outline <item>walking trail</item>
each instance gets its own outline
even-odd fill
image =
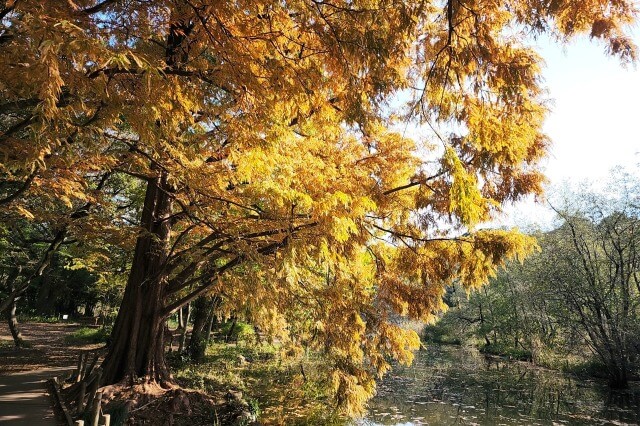
[[[21,324],[21,330],[25,339],[33,347],[22,349],[14,349],[7,325],[3,322],[0,326],[0,425],[11,425],[54,426],[63,424],[54,415],[51,398],[46,387],[46,380],[56,376],[61,377],[68,373],[74,366],[78,351],[85,348],[68,346],[63,338],[79,327],[77,324],[51,324],[41,323]]]
[[[55,418],[52,406],[52,400],[46,389],[46,380],[54,376],[65,372],[66,368],[60,367],[58,368],[48,368],[31,371],[15,372],[0,377],[0,424],[14,425],[53,426],[60,424]]]

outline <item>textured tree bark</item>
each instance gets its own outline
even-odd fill
[[[18,297],[10,297],[6,312],[6,316],[15,347],[19,348],[24,346],[24,340],[19,330],[16,312],[17,304],[16,304]],[[5,283],[12,294],[15,290],[14,284],[21,271],[21,268],[17,267],[12,269]]]
[[[194,306],[195,310],[193,327],[188,349],[191,360],[197,362],[201,362],[204,360],[207,343],[206,335],[211,312],[211,307],[213,303],[212,298],[203,296],[195,300]]]
[[[169,384],[172,380],[165,361],[164,344],[164,320],[163,313],[167,277],[164,266],[168,254],[171,231],[170,217],[172,210],[172,200],[166,174],[162,171],[157,178],[148,181],[141,221],[142,231],[138,237],[133,262],[122,303],[112,333],[112,342],[103,364],[102,384],[106,385],[126,381],[132,382],[140,378],[150,382]]]
[[[102,383],[106,385],[126,380],[132,383],[137,378],[143,378],[147,381],[170,385],[172,379],[165,360],[164,341],[165,332],[164,325],[165,318],[163,313],[168,275],[164,268],[170,249],[172,200],[172,189],[168,181],[167,171],[153,164],[159,174],[156,178],[148,180],[141,222],[143,230],[138,237],[133,262],[124,295],[112,333],[112,342],[103,364]],[[178,66],[188,60],[188,37],[195,26],[177,12],[170,25],[167,37],[166,60],[167,67]]]
[[[24,340],[22,336],[18,327],[18,323],[16,315],[16,299],[13,299],[12,303],[7,311],[8,324],[11,332],[15,347],[23,347],[24,343]]]

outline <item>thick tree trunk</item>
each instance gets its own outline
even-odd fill
[[[162,384],[171,382],[171,377],[165,362],[164,343],[164,322],[163,311],[167,276],[163,268],[168,254],[171,229],[170,219],[172,208],[172,202],[166,174],[162,172],[159,177],[148,181],[142,216],[141,225],[143,229],[137,240],[133,262],[123,300],[112,333],[112,342],[103,364],[102,384],[107,385],[127,380],[131,382],[137,378],[143,378],[147,381],[154,381]]]
[[[165,361],[164,342],[165,330],[164,321],[166,289],[168,277],[164,268],[170,249],[172,203],[171,188],[167,181],[167,171],[161,170],[159,177],[148,180],[141,223],[143,230],[138,238],[132,266],[124,296],[112,334],[112,343],[103,364],[102,383],[106,385],[137,378],[144,378],[149,381],[168,383],[172,380]],[[180,10],[173,11],[166,42],[166,64],[170,69],[188,61],[188,38],[195,25]],[[188,9],[186,5],[178,4],[177,8]]]
[[[616,369],[609,372],[609,386],[613,389],[626,389],[629,387],[628,378],[627,372],[623,369]]]

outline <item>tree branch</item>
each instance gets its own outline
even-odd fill
[[[212,276],[208,279],[206,283],[199,287],[180,299],[166,307],[163,311],[163,317],[166,317],[178,309],[202,295],[211,289],[215,283],[215,279],[222,275],[223,273],[247,260],[248,256],[241,254],[229,261],[224,265],[215,269],[212,273]],[[258,253],[262,255],[269,255],[286,246],[289,241],[289,236],[287,236],[281,241],[272,243],[259,249]]]
[[[29,188],[36,176],[39,169],[37,166],[33,172],[32,172],[21,186],[15,192],[4,198],[0,199],[0,205],[8,204],[9,203],[21,195]]]
[[[76,13],[84,15],[90,15],[101,12],[105,9],[110,5],[118,2],[120,0],[104,0],[99,2],[93,6],[82,9],[78,9],[70,0],[69,2],[74,9]]]

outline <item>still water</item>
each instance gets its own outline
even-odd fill
[[[640,385],[634,384],[629,392],[611,393],[602,383],[582,380],[554,371],[533,367],[526,363],[505,361],[493,358],[488,358],[471,348],[431,345],[427,350],[417,353],[413,365],[409,367],[396,367],[379,385],[378,395],[370,402],[368,415],[355,423],[360,426],[395,425],[399,426],[422,425],[623,425],[640,423]]]

